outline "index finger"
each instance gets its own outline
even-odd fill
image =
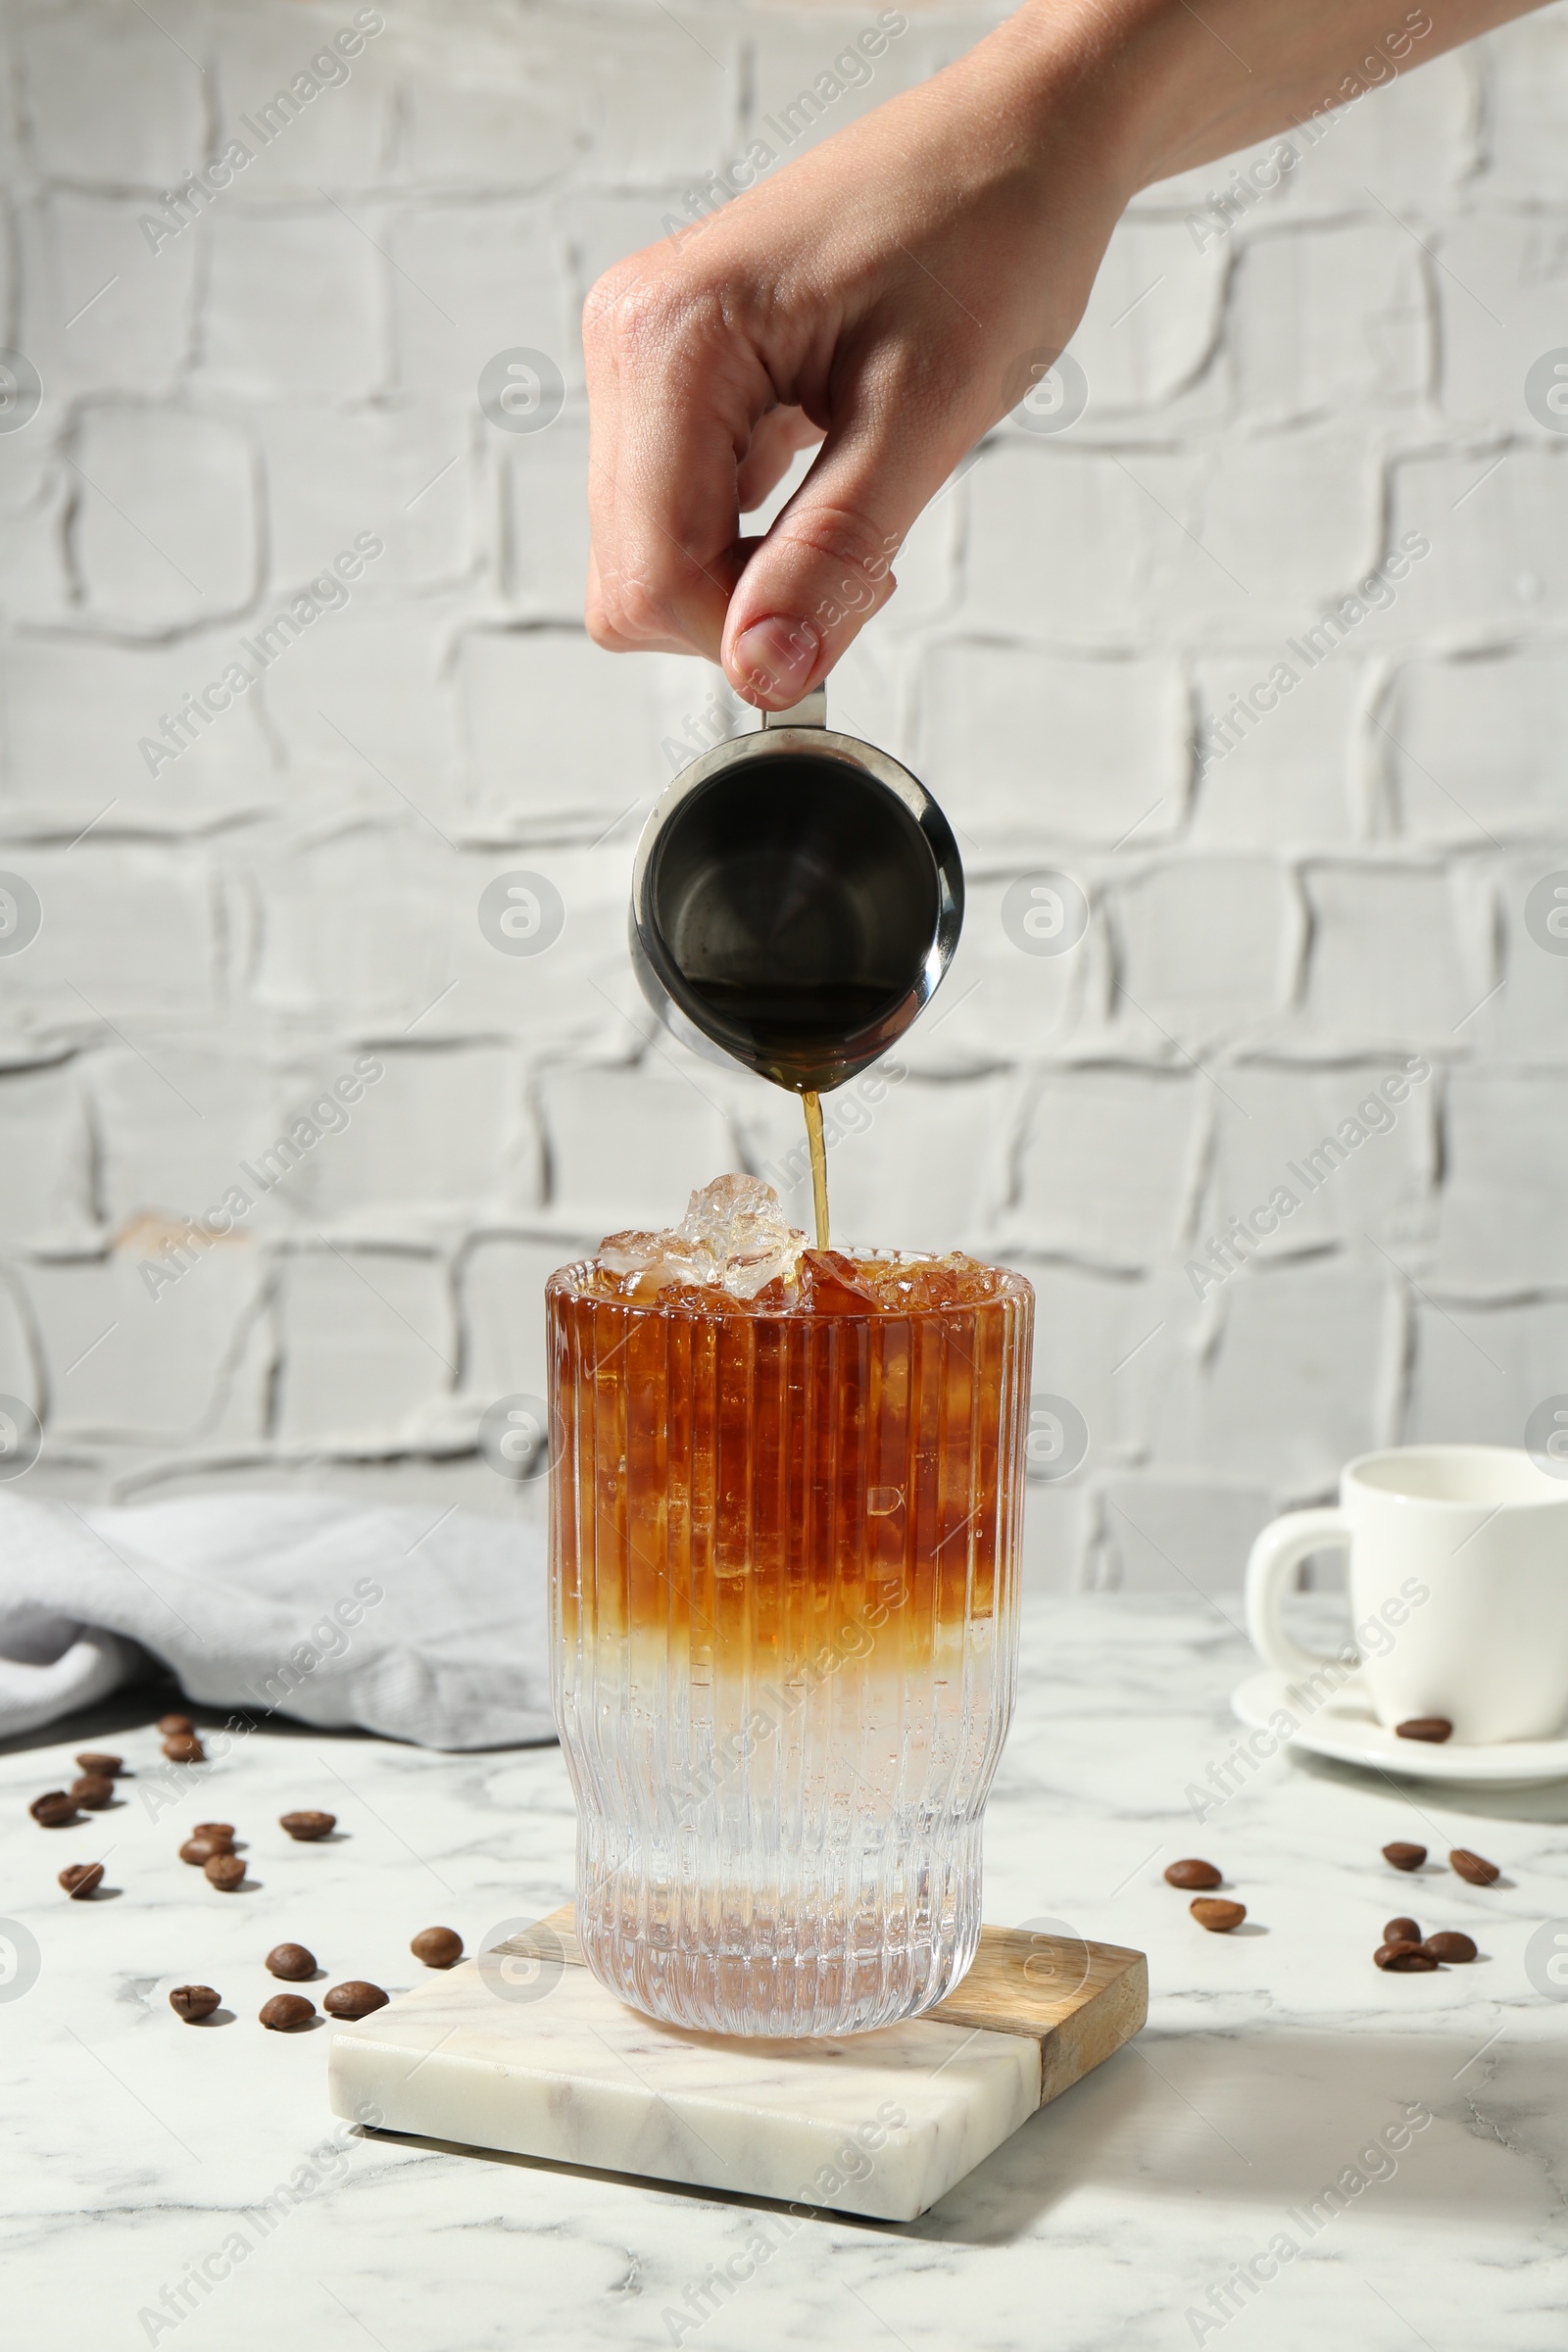
[[[590,403],[589,498],[595,567],[587,616],[594,641],[616,650],[673,648],[717,659],[728,601],[739,569],[738,471],[756,421],[775,402],[772,382],[711,295],[693,296],[643,275],[610,288],[585,316],[584,336]]]

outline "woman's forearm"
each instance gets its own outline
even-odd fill
[[[1405,0],[1029,0],[963,62],[1028,92],[1043,134],[1049,137],[1067,90],[1100,118],[1117,149],[1120,172],[1135,190],[1185,170],[1204,165],[1359,97],[1437,56],[1540,6],[1542,0],[1431,0],[1431,5],[1408,5]]]

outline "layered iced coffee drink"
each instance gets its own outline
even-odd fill
[[[763,1183],[731,1175],[700,1192],[673,1232],[619,1234],[549,1282],[555,1705],[578,1805],[577,1930],[589,1967],[619,1997],[664,2021],[732,2034],[798,2035],[857,2032],[915,2014],[942,1998],[970,1964],[979,1931],[981,1815],[1012,1705],[1032,1291],[1022,1277],[961,1257],[859,1256],[808,1248]]]

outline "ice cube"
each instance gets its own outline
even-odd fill
[[[710,1251],[672,1231],[647,1232],[628,1230],[607,1237],[601,1245],[596,1261],[601,1275],[614,1278],[610,1287],[613,1296],[644,1302],[673,1284],[710,1286],[717,1281],[719,1271]]]
[[[1001,1269],[989,1266],[958,1250],[934,1257],[906,1270],[910,1284],[910,1306],[936,1309],[958,1308],[985,1303],[1000,1296],[1007,1279]]]
[[[1007,1279],[1001,1270],[984,1265],[959,1250],[937,1257],[906,1252],[859,1262],[860,1279],[875,1290],[885,1308],[904,1311],[955,1309],[986,1302],[999,1296]]]
[[[874,1289],[863,1281],[857,1262],[836,1250],[806,1250],[802,1259],[800,1296],[803,1309],[823,1314],[863,1314],[879,1312],[881,1302]]]
[[[596,1279],[616,1297],[644,1303],[672,1290],[719,1292],[739,1302],[751,1302],[767,1290],[793,1282],[806,1236],[785,1224],[776,1194],[760,1179],[728,1174],[691,1195],[685,1217],[676,1229],[658,1232],[626,1231],[607,1237],[598,1251]]]
[[[705,1246],[719,1262],[746,1250],[752,1235],[760,1229],[784,1231],[781,1207],[774,1190],[761,1179],[729,1173],[691,1193],[686,1212],[676,1231],[687,1241]]]
[[[999,1295],[1005,1277],[957,1251],[943,1257],[921,1257],[909,1252],[888,1257],[858,1258],[835,1251],[807,1250],[800,1260],[800,1303],[808,1311],[831,1313],[907,1313],[959,1308],[984,1302]]]
[[[772,1282],[792,1280],[807,1237],[786,1223],[774,1189],[759,1178],[730,1173],[692,1193],[677,1235],[710,1255],[714,1265],[714,1278],[731,1297],[750,1300]]]

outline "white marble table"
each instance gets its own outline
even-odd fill
[[[357,2135],[334,2124],[323,2098],[326,2029],[284,2038],[257,2027],[267,1947],[285,1936],[311,1944],[328,1972],[406,1987],[420,1974],[406,1945],[417,1927],[449,1923],[473,1945],[553,1906],[569,1887],[572,1815],[555,1750],[456,1758],[285,1730],[255,1735],[178,1809],[153,1822],[135,1795],[86,1829],[44,1834],[25,1817],[29,1796],[62,1781],[72,1747],[105,1743],[151,1764],[157,1737],[109,1711],[69,1739],[0,1751],[0,1912],[37,1938],[37,1982],[1,2004],[0,2236],[8,2340],[39,2352],[177,2342],[180,2352],[478,2351],[478,2347],[767,2346],[1111,2352],[1207,2343],[1299,2351],[1560,2352],[1568,2293],[1568,2007],[1531,1986],[1524,1949],[1540,1922],[1568,1912],[1568,1788],[1472,1798],[1366,1785],[1338,1767],[1270,1762],[1199,1829],[1183,1792],[1238,1743],[1226,1699],[1248,1657],[1219,1609],[1109,1597],[1031,1602],[1018,1717],[989,1815],[987,1917],[1006,1925],[1051,1920],[1150,1953],[1152,2022],[1139,2041],[1028,2124],[914,2225],[808,2218],[552,2165]],[[1475,1934],[1485,1963],[1422,1978],[1380,1977],[1369,1958],[1384,1918],[1401,1911]],[[1196,1851],[1221,1862],[1251,1914],[1237,1936],[1205,1936],[1159,1876],[1165,1860]],[[224,1817],[249,1833],[254,1888],[224,1897],[174,1858],[183,1823]],[[1444,1869],[1400,1879],[1378,1856],[1392,1838],[1475,1846],[1503,1865],[1496,1888],[1472,1889]],[[233,2022],[185,2029],[167,2007],[168,1987],[192,1979],[220,1988]],[[63,1863],[110,1846],[107,1900],[69,1904],[53,1883]],[[321,1848],[288,1845],[275,1816],[305,1804],[335,1810],[344,1835]]]

